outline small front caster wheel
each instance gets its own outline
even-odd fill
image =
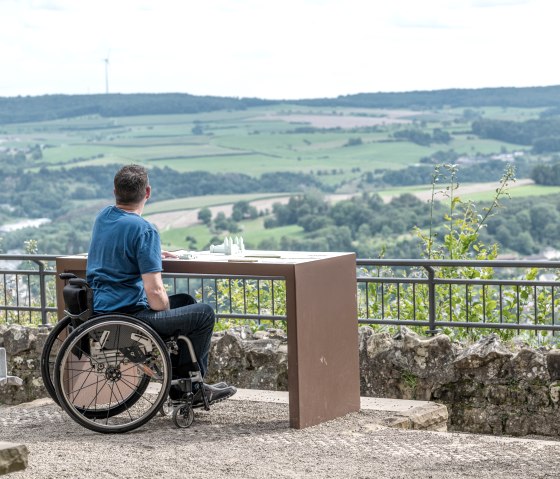
[[[176,426],[180,428],[186,428],[190,427],[194,420],[194,412],[191,406],[181,406],[174,409],[173,414],[173,421]]]

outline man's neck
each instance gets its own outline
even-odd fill
[[[139,204],[133,205],[129,204],[125,205],[116,203],[115,206],[120,209],[126,212],[136,214],[140,216],[142,215],[144,205],[143,204]]]

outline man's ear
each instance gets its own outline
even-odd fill
[[[147,185],[149,186],[146,186],[146,200],[150,198],[151,194],[151,186]]]

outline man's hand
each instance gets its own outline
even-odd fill
[[[162,251],[161,253],[162,259],[172,258],[175,259],[180,258],[175,253],[167,251]]]

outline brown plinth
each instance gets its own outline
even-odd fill
[[[253,262],[235,261],[235,256],[199,253],[196,259],[182,260],[164,260],[163,265],[165,273],[223,274],[257,276],[283,276],[286,281],[286,292],[288,327],[288,377],[290,425],[295,428],[309,427],[359,410],[360,404],[358,346],[355,255],[348,253],[311,253],[277,252],[278,258],[256,258]],[[84,256],[57,257],[57,273],[73,272],[81,277],[85,274],[86,260]],[[59,316],[63,317],[62,281],[57,281],[57,297],[59,308]]]

